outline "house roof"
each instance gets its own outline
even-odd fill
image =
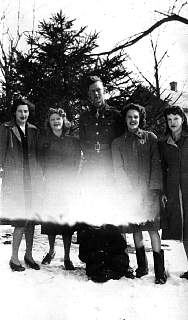
[[[173,91],[171,90],[165,89],[161,95],[161,99],[164,100],[169,100],[169,104],[172,105],[178,105],[184,109],[186,111],[188,111],[188,92]]]

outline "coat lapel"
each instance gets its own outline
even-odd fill
[[[17,125],[13,125],[12,130],[14,134],[21,143],[21,138],[17,127],[15,126]]]

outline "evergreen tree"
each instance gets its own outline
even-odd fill
[[[39,124],[43,123],[47,108],[51,106],[57,105],[65,109],[67,115],[71,120],[80,113],[81,109],[88,104],[83,95],[82,84],[82,77],[91,74],[96,74],[100,76],[104,84],[111,96],[110,103],[121,107],[130,94],[133,85],[130,80],[132,74],[126,71],[126,54],[121,52],[116,55],[108,55],[106,58],[100,59],[92,55],[93,50],[97,47],[98,33],[86,34],[86,27],[82,27],[76,31],[74,24],[75,20],[68,20],[61,10],[58,14],[52,15],[49,21],[41,21],[35,36],[28,36],[28,42],[30,49],[28,53],[17,52],[17,61],[16,65],[19,88],[15,91],[20,91],[21,95],[25,95],[36,105],[37,117],[40,121]]]

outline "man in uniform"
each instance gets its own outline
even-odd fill
[[[108,252],[112,252],[109,244],[114,242],[118,232],[121,239],[120,231],[115,227],[108,225],[110,214],[110,210],[114,216],[115,223],[115,214],[112,203],[113,187],[113,171],[111,151],[111,144],[113,140],[124,132],[124,125],[119,111],[114,108],[109,106],[105,101],[104,96],[104,87],[101,79],[97,76],[89,76],[86,80],[86,89],[89,99],[89,109],[81,114],[80,119],[79,126],[80,142],[84,157],[84,162],[82,166],[82,181],[85,188],[85,197],[82,206],[82,210],[85,210],[86,224],[78,234],[80,240],[83,233],[88,237],[87,240],[82,241],[80,249],[86,253],[85,262],[90,260],[91,250],[87,248],[89,240],[94,251],[99,249],[100,255],[105,246],[104,254],[106,258],[106,249],[108,246]],[[95,260],[95,257],[89,268],[89,276],[96,281],[105,281],[111,278],[118,278],[113,272],[109,272],[109,264],[107,270],[104,267],[104,259]],[[118,255],[118,250],[113,253],[118,256],[116,264],[123,266],[125,257],[127,262],[121,275],[130,278],[134,278],[132,269],[129,266],[129,260],[125,250],[123,258]],[[113,229],[110,235],[105,233],[106,227]],[[89,224],[93,224],[93,235],[89,233],[90,229]],[[101,238],[97,237],[100,232]],[[86,271],[88,271],[87,264]],[[95,248],[97,244],[97,249]],[[109,261],[109,256],[107,260]]]

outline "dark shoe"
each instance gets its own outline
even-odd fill
[[[124,272],[124,276],[127,278],[134,279],[135,278],[133,269],[130,267]]]
[[[136,271],[136,278],[140,278],[148,274],[148,268],[137,268]]]
[[[40,270],[40,266],[35,262],[30,261],[30,260],[25,257],[24,256],[24,260],[27,266],[31,268],[36,270]]]
[[[74,266],[71,260],[64,260],[64,266],[66,270],[75,270]]]
[[[93,274],[88,278],[90,279],[94,282],[98,283],[102,283],[106,282],[111,279],[116,280],[120,279],[121,276],[117,277],[113,271],[108,269],[105,269],[95,274]]]
[[[43,259],[41,263],[47,265],[45,264],[50,264],[52,259],[54,259],[55,255],[55,251],[51,256],[48,252],[46,255]]]
[[[167,280],[167,275],[164,266],[164,252],[162,249],[159,253],[157,252],[153,252],[154,263],[155,279],[155,283],[158,284],[165,284]]]
[[[144,245],[143,247],[137,248],[136,249],[136,255],[138,268],[136,270],[136,277],[139,278],[140,278],[148,274],[148,263],[146,255]]]
[[[25,268],[20,264],[21,265],[14,264],[10,259],[9,264],[9,265],[13,272],[14,271],[19,271],[17,272],[25,271]]]
[[[188,281],[188,271],[180,275],[180,278],[185,279],[187,279]]]

